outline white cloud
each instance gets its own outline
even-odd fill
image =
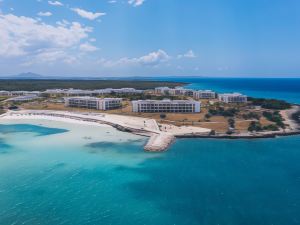
[[[89,12],[79,8],[72,8],[71,10],[75,12],[80,16],[87,19],[92,20],[94,20],[98,18],[99,17],[106,15],[106,13],[96,12],[98,13]]]
[[[145,65],[155,65],[168,60],[170,57],[166,52],[160,49],[158,51],[149,53],[148,55],[143,56],[139,58],[138,57],[138,62]]]
[[[128,3],[131,5],[136,6],[134,7],[140,6],[146,1],[144,0],[128,0]]]
[[[168,61],[171,57],[164,51],[160,49],[158,51],[152,52],[146,55],[142,56],[138,58],[129,58],[125,57],[120,59],[116,61],[112,61],[103,59],[100,59],[99,63],[106,67],[123,66],[138,66],[136,65],[145,66],[156,66],[164,62]]]
[[[52,16],[52,13],[50,12],[40,12],[39,11],[38,16],[42,16],[47,17]]]
[[[62,3],[58,1],[48,1],[49,4],[55,6],[63,6],[63,3]]]
[[[76,56],[69,54],[65,51],[61,49],[45,49],[38,51],[34,56],[28,57],[27,56],[27,60],[21,65],[24,66],[31,66],[35,64],[51,64],[49,65],[59,62],[70,64],[73,63],[78,62],[78,58]]]
[[[32,18],[22,16],[20,17],[10,14],[5,15],[0,15],[0,57],[17,57],[22,56],[21,59],[25,59],[29,61],[43,61],[43,62],[59,60],[63,61],[67,60],[70,61],[72,54],[69,53],[80,47],[82,41],[89,38],[89,33],[92,32],[92,28],[83,26],[77,22],[69,23],[64,26],[58,25],[55,26],[44,23]]]
[[[115,0],[109,0],[108,3],[113,4],[118,2]]]
[[[197,57],[195,53],[194,54],[193,50],[189,50],[189,51],[183,54],[178,55],[177,58],[180,58],[178,59],[183,58],[196,58]]]
[[[98,48],[87,42],[82,44],[79,46],[79,48],[80,50],[86,52],[93,52],[98,50]]]
[[[65,27],[69,25],[70,25],[70,21],[69,23],[68,21],[63,19],[62,21],[57,21],[56,23],[58,26]]]

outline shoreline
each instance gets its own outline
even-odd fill
[[[295,105],[292,109],[281,111],[282,115],[289,127],[288,129],[277,131],[250,133],[251,132],[227,135],[229,134],[220,134],[210,135],[210,129],[187,126],[178,127],[173,125],[168,125],[168,129],[162,131],[156,120],[138,117],[117,115],[102,113],[85,113],[61,111],[45,110],[31,110],[9,111],[4,114],[0,115],[0,121],[11,120],[37,119],[61,122],[66,122],[89,125],[112,127],[120,131],[132,133],[137,135],[149,137],[148,141],[144,147],[144,151],[155,152],[159,152],[167,150],[175,140],[177,138],[198,138],[221,139],[250,139],[273,138],[281,136],[285,136],[300,135],[300,125],[292,118],[294,114],[300,111],[300,106]]]
[[[37,119],[52,120],[66,122],[71,122],[78,121],[81,125],[82,123],[87,124],[96,124],[107,125],[112,127],[120,131],[125,132],[129,132],[137,135],[150,137],[147,144],[143,147],[147,151],[153,152],[164,151],[168,149],[168,148],[174,140],[176,136],[184,134],[190,134],[196,132],[200,134],[209,133],[211,130],[203,128],[186,127],[182,127],[170,126],[167,131],[161,131],[157,122],[153,119],[142,118],[138,117],[126,116],[115,115],[102,113],[85,113],[60,111],[34,110],[21,110],[19,111],[10,111],[0,116],[0,122],[6,120],[31,119]]]

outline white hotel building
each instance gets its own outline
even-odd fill
[[[210,90],[200,90],[198,91],[194,91],[193,93],[193,97],[196,99],[215,99],[216,97],[216,93]]]
[[[246,103],[247,101],[247,96],[245,95],[243,95],[239,93],[227,93],[225,94],[219,94],[218,97],[220,101],[227,103]]]
[[[155,93],[158,94],[163,95],[180,96],[193,96],[193,94],[194,90],[189,89],[185,89],[181,87],[177,87],[173,89],[172,89],[168,87],[157,87],[159,88],[155,88]]]
[[[102,98],[86,97],[72,97],[68,98],[65,98],[65,106],[68,107],[86,108],[90,109],[103,110],[110,110],[120,108],[122,105],[122,99],[120,98],[106,98],[100,99]]]
[[[114,89],[110,88],[94,90],[87,90],[75,89],[69,88],[71,89],[49,89],[44,92],[46,94],[48,94],[52,96],[62,96],[60,95],[69,96],[92,96],[96,96],[100,95],[116,93],[119,94],[136,94],[143,93],[143,90],[137,90],[133,88],[126,88]]]
[[[172,100],[174,101],[167,99],[163,100],[142,100],[132,101],[132,108],[133,112],[152,113],[199,113],[201,109],[201,103],[197,101],[187,100]]]

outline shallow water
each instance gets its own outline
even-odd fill
[[[265,225],[300,224],[300,136],[258,140],[222,140],[188,139],[177,140],[168,152],[160,154],[151,154],[142,152],[146,139],[142,137],[120,132],[112,128],[91,126],[44,121],[24,121],[16,126],[12,121],[0,126],[0,224],[44,224],[88,225],[101,224],[182,224],[187,225],[200,224]]]

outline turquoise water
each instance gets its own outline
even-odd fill
[[[38,121],[24,121],[21,125],[12,122],[0,126],[0,225],[17,224],[67,225],[124,224],[130,225],[143,224],[166,225],[170,224],[187,225],[199,224],[204,225],[228,224],[233,225],[289,225],[300,224],[300,136],[258,140],[223,140],[185,139],[177,140],[168,152],[160,154],[150,154],[142,152],[145,138],[117,131],[108,127],[99,127]]]

